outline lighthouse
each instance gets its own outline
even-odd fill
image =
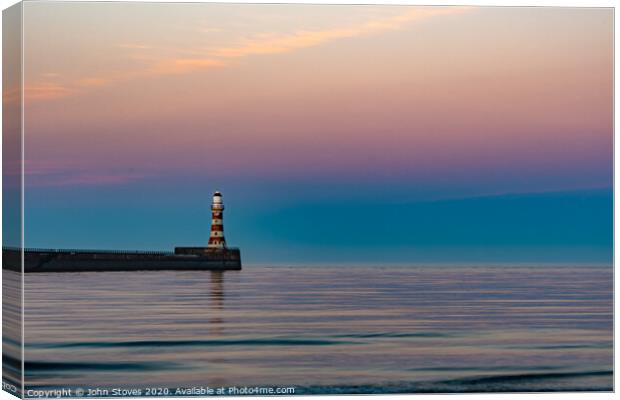
[[[216,191],[213,196],[212,205],[211,204],[212,218],[210,237],[208,242],[207,249],[226,249],[226,243],[223,230],[223,214],[224,206],[222,200],[222,196],[220,192]]]
[[[195,246],[175,247],[174,254],[184,261],[193,263],[197,261],[203,261],[214,265],[214,270],[237,269],[241,269],[241,258],[239,249],[227,247],[223,229],[223,216],[224,206],[221,193],[217,190],[213,195],[211,207],[212,215],[210,235],[207,246]]]

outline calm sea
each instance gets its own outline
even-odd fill
[[[294,388],[296,393],[364,393],[600,390],[613,390],[612,364],[613,274],[612,267],[427,267],[246,267],[243,271],[215,272],[138,272],[27,274],[25,282],[26,389],[75,388],[107,390],[165,388],[168,394],[191,394],[203,388]],[[5,335],[4,346],[17,346],[11,337]],[[5,369],[18,362],[9,357],[4,359]],[[14,273],[4,271],[5,279],[18,279]]]

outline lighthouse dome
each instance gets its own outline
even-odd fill
[[[221,204],[222,202],[222,196],[220,192],[218,191],[216,191],[213,196],[213,203],[216,204]]]

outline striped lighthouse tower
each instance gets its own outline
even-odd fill
[[[222,249],[226,248],[226,244],[224,236],[223,227],[223,214],[224,206],[222,200],[222,196],[220,192],[216,191],[213,196],[213,201],[211,206],[212,214],[212,222],[210,236],[207,247],[209,249]]]

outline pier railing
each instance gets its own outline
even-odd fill
[[[170,251],[126,250],[110,250],[88,249],[61,249],[39,248],[23,248],[24,253],[30,252],[35,253],[83,253],[81,254],[88,253],[122,254],[141,255],[175,255],[175,251]],[[19,247],[3,246],[3,251],[7,250],[10,251],[19,251],[23,250]],[[238,250],[238,248],[229,247],[227,250]]]

